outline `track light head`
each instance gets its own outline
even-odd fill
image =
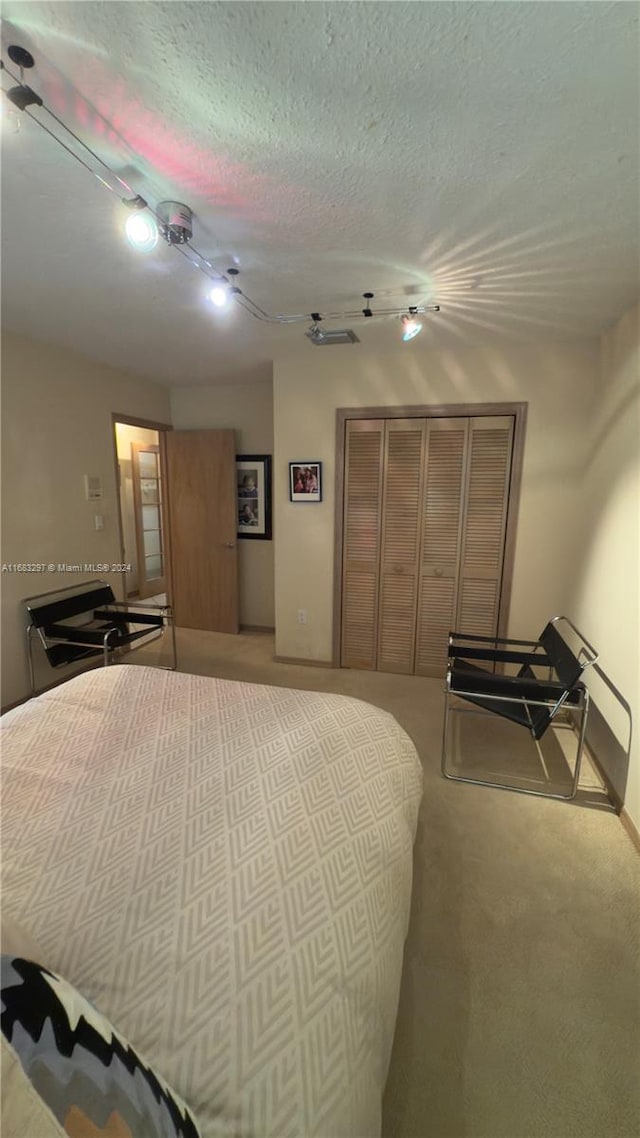
[[[222,308],[226,307],[228,302],[230,293],[228,288],[223,284],[217,284],[208,292],[208,298],[215,307]]]
[[[141,252],[150,252],[156,247],[158,240],[158,228],[153,217],[136,212],[132,212],[127,219],[125,230],[127,238],[132,247]]]
[[[415,315],[410,311],[401,317],[403,329],[402,338],[404,342],[408,342],[416,337],[422,331],[422,324],[415,319]]]
[[[162,222],[161,231],[164,238],[169,245],[178,245],[187,244],[193,236],[193,211],[183,203],[172,201],[165,201],[158,204],[157,212]]]

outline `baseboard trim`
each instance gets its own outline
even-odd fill
[[[624,805],[594,748],[592,744],[584,743],[584,749],[597,771],[603,782],[607,795],[610,799],[618,816],[624,809]],[[577,727],[574,722],[573,728],[577,737],[579,733]]]
[[[585,742],[584,747],[603,782],[607,794],[624,828],[636,850],[640,853],[640,831],[626,809],[624,803],[608,775],[603,763],[595,750],[592,742],[588,743]],[[574,733],[578,736],[578,728],[573,715],[572,722]]]
[[[248,624],[240,624],[239,628],[240,632],[275,634],[275,626],[268,626]]]
[[[273,658],[275,662],[279,663],[314,667],[329,668],[335,667],[331,661],[292,657],[275,655]]]
[[[640,831],[624,806],[619,813],[620,820],[624,828],[631,840],[638,853],[640,853]]]

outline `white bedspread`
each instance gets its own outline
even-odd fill
[[[414,746],[390,714],[353,699],[122,665],[91,671],[16,709],[2,718],[2,889],[4,910],[31,931],[47,955],[41,962],[64,975],[104,1012],[193,1108],[206,1138],[231,1135],[241,1138],[366,1138],[379,1134],[381,1098],[390,1058],[410,903],[413,843],[423,778]]]

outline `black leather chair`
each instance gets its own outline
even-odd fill
[[[568,618],[556,615],[545,627],[537,641],[522,641],[450,632],[442,752],[442,773],[446,778],[546,797],[569,800],[575,796],[578,786],[589,704],[589,693],[581,678],[586,668],[595,662],[598,654]],[[565,794],[547,790],[534,790],[486,779],[475,778],[453,773],[447,765],[448,737],[452,713],[461,709],[450,703],[451,697],[473,704],[487,713],[502,717],[527,728],[537,743],[563,710],[574,712],[578,720],[578,739],[574,773],[569,793]],[[516,675],[508,675],[505,670],[510,665],[520,665]]]
[[[176,648],[171,606],[143,602],[118,602],[109,583],[99,580],[91,581],[25,599],[24,603],[30,619],[26,630],[28,659],[32,693],[36,692],[33,648],[35,636],[40,642],[50,666],[56,668],[94,658],[101,658],[104,665],[108,665],[123,648],[131,650],[150,643],[170,628],[172,647],[171,671],[176,669]]]

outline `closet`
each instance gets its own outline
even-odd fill
[[[497,633],[502,584],[515,420],[510,415],[346,420],[345,448],[341,636],[341,666],[409,674],[436,675],[445,673],[448,630],[455,628],[485,636]]]

